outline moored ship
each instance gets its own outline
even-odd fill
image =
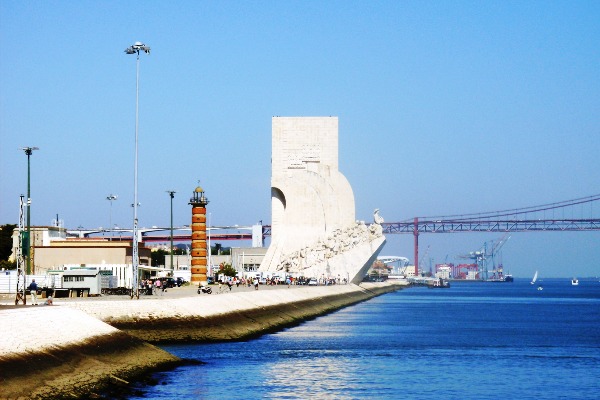
[[[446,263],[442,264],[436,264],[436,272],[435,276],[441,277],[453,281],[478,282],[514,282],[513,274],[504,274],[502,263],[489,272],[492,274],[486,279],[480,265],[475,263],[469,264],[460,264],[456,265],[452,263]]]
[[[485,281],[489,282],[514,282],[514,279],[512,275],[510,274],[506,274],[506,275],[494,278],[490,278]]]

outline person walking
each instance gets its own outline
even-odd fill
[[[155,283],[156,292],[158,296],[159,293],[162,294],[162,292],[158,292],[161,290],[161,283],[160,279],[156,279],[154,285]]]
[[[32,279],[32,281],[29,286],[28,289],[30,290],[31,300],[32,305],[38,305],[37,298],[37,293],[38,287],[35,281],[35,279]]]

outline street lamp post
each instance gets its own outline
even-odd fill
[[[138,135],[139,95],[139,69],[140,51],[142,51],[149,55],[151,48],[140,42],[135,42],[133,45],[124,50],[126,54],[136,54],[136,101],[135,124],[135,150],[134,173],[134,201],[133,206],[134,210],[133,221],[133,240],[132,245],[133,249],[132,258],[132,298],[139,299],[138,270],[139,259],[138,238],[138,218],[137,214],[138,200],[138,192],[137,188],[138,178]]]
[[[30,157],[34,150],[39,150],[39,147],[24,147],[20,149],[23,150],[27,156],[27,166],[28,164],[27,173],[27,232],[26,236],[25,245],[23,249],[26,253],[27,258],[26,267],[26,273],[28,276],[31,272],[31,235],[30,212],[31,201],[30,190]]]
[[[170,196],[170,249],[170,264],[171,272],[172,274],[174,270],[173,263],[173,202],[174,194],[177,192],[173,191],[166,191]]]
[[[109,241],[112,241],[113,234],[112,229],[113,229],[112,222],[112,202],[118,198],[118,195],[116,195],[111,194],[105,198],[110,201],[110,205],[109,224],[109,229],[111,229],[111,235],[109,239]]]

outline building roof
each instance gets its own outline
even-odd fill
[[[101,271],[94,269],[79,269],[77,270],[67,270],[63,272],[63,276],[96,276]]]

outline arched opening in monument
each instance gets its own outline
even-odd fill
[[[275,187],[272,187],[271,190],[272,200],[278,200],[281,205],[281,207],[284,211],[286,207],[286,201],[285,196],[281,190]]]

